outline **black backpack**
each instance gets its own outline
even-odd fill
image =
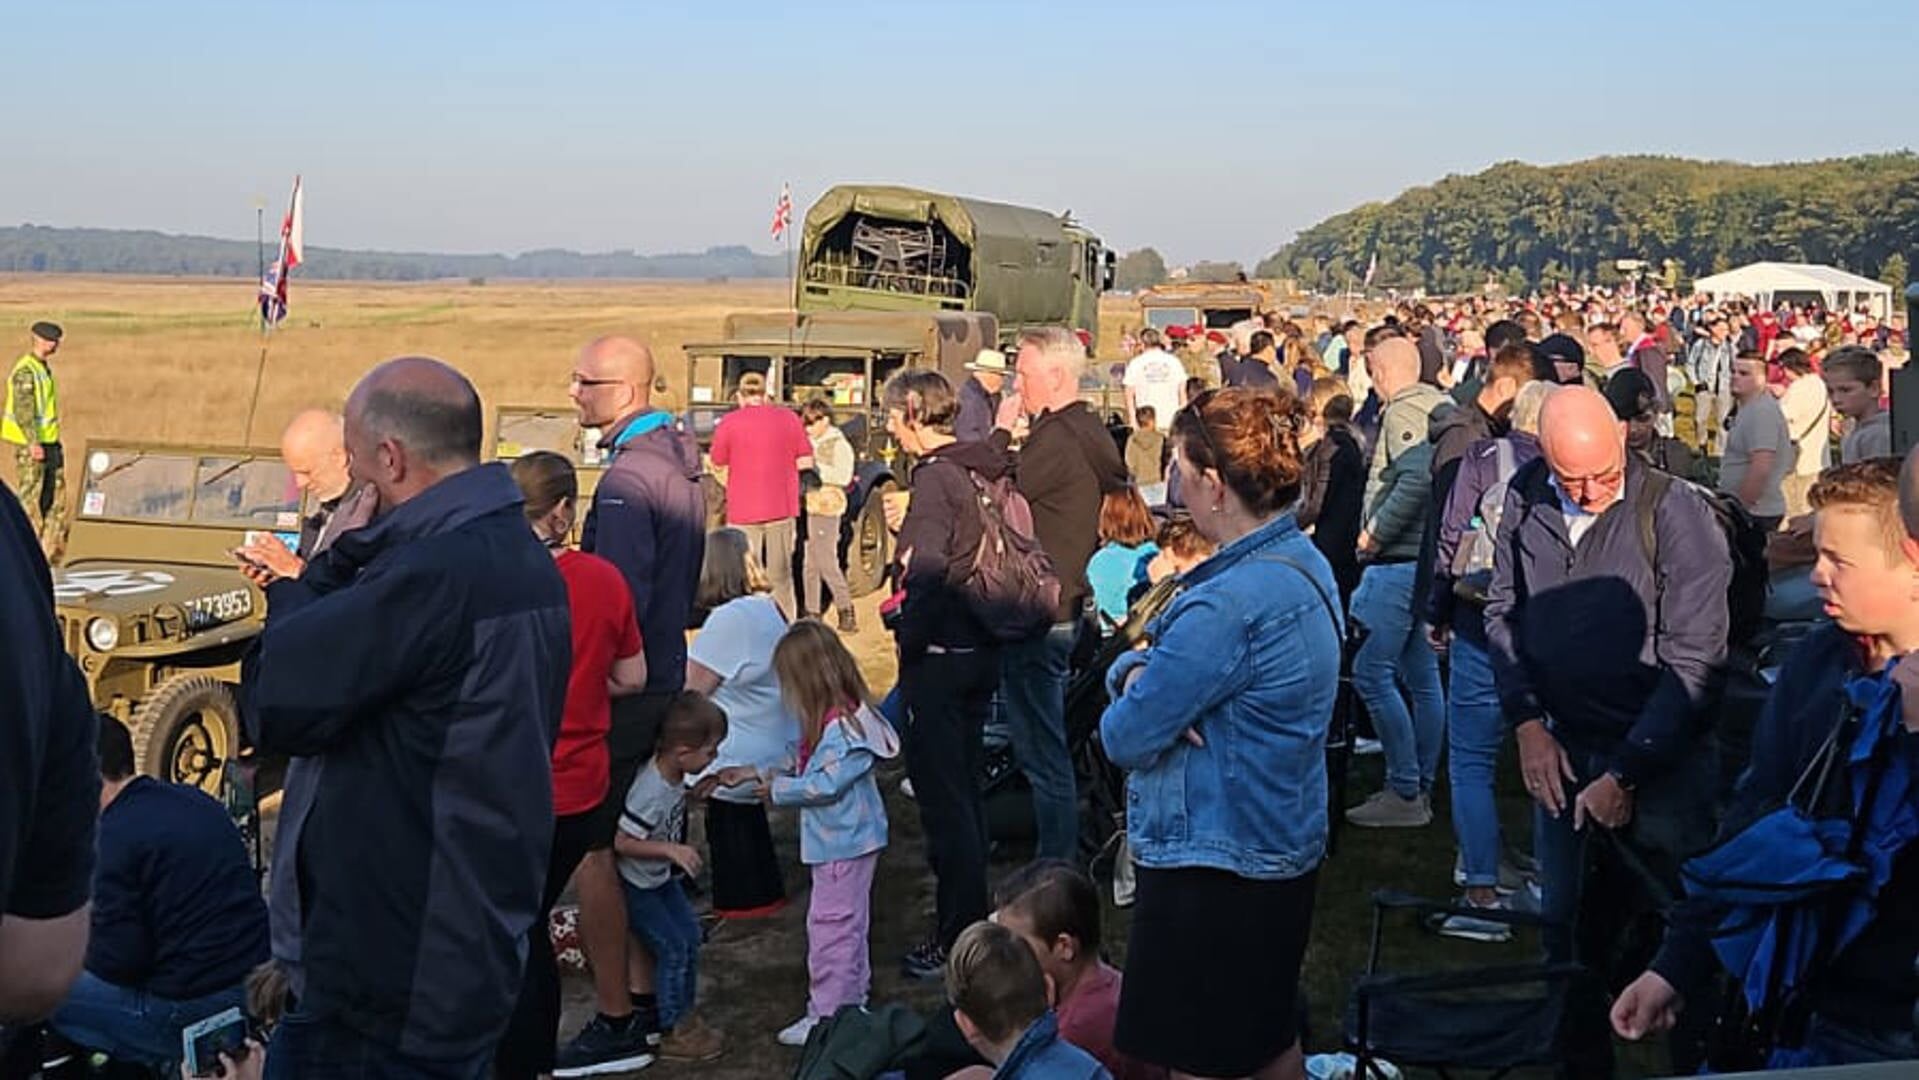
[[[1745,646],[1762,626],[1769,578],[1766,551],[1767,535],[1742,504],[1732,496],[1649,467],[1637,498],[1637,515],[1642,545],[1652,566],[1658,567],[1658,547],[1655,520],[1656,507],[1673,484],[1685,484],[1707,502],[1725,536],[1732,563],[1732,574],[1727,591],[1728,625],[1728,647]]]
[[[1045,632],[1054,622],[1062,589],[1052,561],[1036,539],[1030,505],[1008,474],[990,481],[969,468],[967,474],[975,489],[982,525],[980,544],[962,586],[970,609],[996,641],[1012,643],[1029,640]]]

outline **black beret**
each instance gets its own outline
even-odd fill
[[[33,335],[44,340],[58,343],[63,335],[63,330],[59,325],[46,321],[40,321],[33,324],[30,329]]]

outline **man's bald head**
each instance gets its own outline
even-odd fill
[[[320,409],[309,409],[298,414],[286,427],[281,438],[281,455],[300,490],[322,501],[335,499],[344,494],[350,485],[343,419],[340,414]]]
[[[615,335],[598,338],[582,347],[573,372],[571,393],[583,427],[602,427],[648,408],[656,369],[655,360],[649,347],[629,337]]]
[[[1389,337],[1377,342],[1370,351],[1368,358],[1370,374],[1383,399],[1388,399],[1418,381],[1420,372],[1420,360],[1416,343],[1404,337]]]
[[[380,493],[382,507],[390,509],[412,498],[444,478],[478,464],[481,451],[483,420],[479,396],[470,382],[450,365],[429,357],[404,357],[385,362],[361,379],[348,398],[345,413],[345,431],[354,479],[375,484]]]
[[[1564,386],[1553,392],[1542,407],[1539,428],[1542,453],[1561,486],[1582,508],[1593,513],[1602,512],[1622,495],[1626,452],[1626,424],[1618,420],[1608,401],[1599,392],[1584,386]]]

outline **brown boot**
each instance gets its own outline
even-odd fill
[[[857,633],[857,623],[854,609],[850,607],[844,607],[839,610],[838,617],[838,631],[844,634],[852,634]]]
[[[666,1062],[691,1063],[710,1062],[723,1056],[723,1041],[721,1033],[709,1027],[694,1013],[682,1017],[672,1032],[663,1035],[658,1048],[659,1057]]]

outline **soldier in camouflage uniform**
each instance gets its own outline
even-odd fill
[[[7,384],[5,411],[0,416],[0,438],[14,445],[18,496],[49,560],[56,560],[64,547],[67,511],[57,389],[48,361],[56,352],[63,334],[61,327],[50,322],[37,322],[31,328],[31,348],[14,363]]]

